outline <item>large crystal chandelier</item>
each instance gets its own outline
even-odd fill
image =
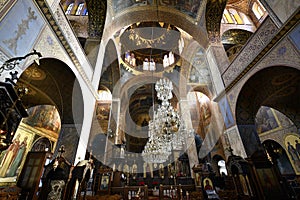
[[[157,95],[158,99],[162,101],[161,106],[160,104],[155,112],[154,110],[153,119],[149,121],[149,127],[148,134],[149,138],[146,144],[142,153],[143,158],[145,162],[152,163],[162,163],[166,161],[170,155],[173,149],[180,149],[186,130],[184,126],[181,122],[180,116],[177,111],[175,111],[169,101],[173,97],[172,94],[173,87],[171,82],[166,79],[161,79],[155,83],[155,88]]]

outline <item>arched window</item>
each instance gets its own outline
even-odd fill
[[[227,172],[226,165],[224,160],[220,160],[219,162],[218,160],[218,165],[220,174],[222,174],[227,175],[228,173]]]
[[[74,3],[70,3],[65,13],[66,15],[70,15],[74,5]]]
[[[88,15],[88,11],[87,8],[84,8],[84,10],[82,14],[83,15]]]
[[[83,11],[84,3],[80,3],[77,8],[75,15],[81,15],[82,9]]]
[[[239,14],[242,19],[245,25],[246,24],[251,25],[252,23],[249,19],[247,15],[241,12],[239,12]]]
[[[112,99],[112,95],[110,91],[106,90],[99,90],[98,92],[99,98],[97,98],[101,101],[111,101]]]
[[[238,12],[234,9],[229,9],[229,12],[232,17],[234,20],[236,24],[244,24],[244,23]]]
[[[234,21],[231,16],[227,9],[225,9],[223,14],[223,18],[225,22],[225,23],[234,24]]]
[[[253,11],[257,19],[260,19],[264,14],[266,10],[265,9],[258,0],[257,2],[254,2],[252,7],[252,11]]]

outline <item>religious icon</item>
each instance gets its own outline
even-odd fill
[[[105,175],[103,177],[102,175],[100,188],[102,190],[107,190],[108,188],[109,180],[109,176]]]

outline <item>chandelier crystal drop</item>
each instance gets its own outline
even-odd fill
[[[143,158],[145,162],[152,163],[161,163],[165,162],[172,153],[172,149],[177,150],[181,149],[183,141],[185,137],[186,130],[183,124],[179,114],[172,106],[169,101],[173,97],[172,93],[173,87],[172,83],[166,79],[161,79],[155,83],[155,89],[157,92],[157,96],[162,102],[157,109],[153,114],[153,119],[149,121],[148,140],[146,144],[142,153]]]

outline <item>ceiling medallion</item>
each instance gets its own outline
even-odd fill
[[[42,69],[35,67],[30,67],[26,69],[23,73],[24,76],[31,80],[44,80],[46,78],[46,74]]]

